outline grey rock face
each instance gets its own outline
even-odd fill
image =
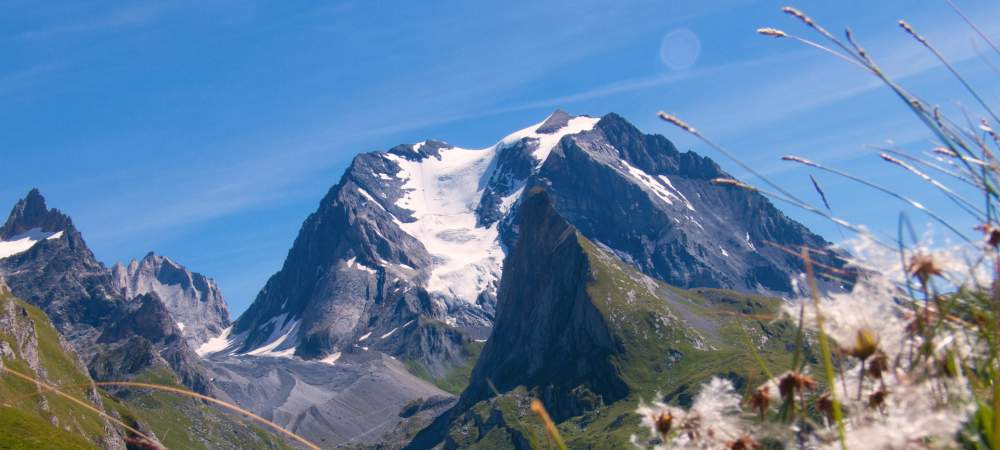
[[[351,348],[365,334],[381,335],[415,321],[421,316],[440,319],[446,316],[446,306],[432,302],[427,292],[419,286],[427,281],[432,259],[420,242],[402,230],[396,221],[409,219],[409,212],[395,205],[402,193],[402,180],[381,178],[377,175],[400,171],[397,163],[379,154],[366,154],[357,156],[344,178],[321,201],[319,209],[306,220],[281,270],[270,278],[250,308],[234,323],[232,335],[243,335],[236,352],[245,352],[266,344],[276,328],[289,321],[301,321],[297,336],[293,336],[298,356],[314,358]],[[420,158],[434,151],[438,144],[428,143],[419,154],[402,149],[392,150],[409,158]],[[283,318],[281,323],[272,322],[275,317]]]
[[[521,385],[550,385],[550,392],[546,392],[547,406],[555,418],[559,419],[582,413],[571,401],[576,396],[568,390],[583,385],[610,403],[625,396],[628,392],[624,382],[615,376],[618,371],[611,365],[609,355],[618,351],[601,314],[593,305],[585,289],[591,277],[588,259],[576,238],[576,229],[557,213],[548,195],[539,188],[526,193],[519,212],[521,232],[517,244],[507,258],[500,287],[496,324],[473,372],[469,387],[464,391],[456,409],[467,408],[482,400],[493,396],[493,388],[505,392]]]
[[[573,117],[573,116],[562,110],[556,110],[538,127],[536,128],[536,132],[542,134],[549,134],[557,132],[560,129],[566,126]]]
[[[804,269],[799,259],[775,247],[772,243],[796,249],[804,245],[819,249],[830,244],[781,213],[762,195],[745,190],[711,184],[713,178],[730,177],[710,159],[691,152],[680,153],[665,137],[644,134],[616,114],[608,114],[590,131],[564,138],[546,161],[532,183],[550,192],[557,210],[587,238],[602,243],[647,274],[679,287],[712,287],[779,295],[793,292],[790,280]],[[824,258],[824,262],[837,266],[843,265],[832,258]]]
[[[475,366],[469,384],[454,407],[440,416],[428,427],[420,432],[406,448],[411,449],[437,448],[444,441],[444,448],[456,448],[456,444],[448,440],[448,429],[479,402],[522,386],[539,390],[532,395],[540,397],[556,422],[594,408],[593,399],[609,404],[626,397],[630,392],[610,356],[622,352],[609,330],[603,313],[596,308],[586,288],[594,278],[588,258],[577,237],[577,230],[558,214],[548,194],[540,188],[534,188],[525,193],[518,212],[520,233],[516,244],[506,260],[499,292],[495,326]]]
[[[48,209],[42,196],[33,189],[25,199],[18,202],[4,228],[15,234],[27,229],[40,228],[48,232],[63,232],[58,237],[39,241],[26,251],[0,260],[0,272],[13,294],[41,308],[94,373],[94,365],[107,363],[107,355],[131,339],[140,339],[151,343],[145,347],[156,353],[148,358],[163,358],[188,386],[201,392],[210,392],[210,386],[197,357],[180,334],[159,298],[152,293],[137,301],[128,301],[117,286],[110,271],[95,258],[69,217],[54,209]],[[141,317],[148,324],[164,325],[150,328],[133,327],[129,333],[119,331]],[[132,358],[144,358],[133,353]]]
[[[46,207],[44,199],[38,189],[32,189],[25,198],[17,202],[4,225],[0,230],[0,241],[26,232],[39,227],[44,232],[57,232],[67,229],[71,224],[69,218],[55,209],[50,210]]]
[[[406,419],[399,412],[416,400],[430,404],[433,410],[439,412],[452,404],[454,397],[409,373],[401,363],[383,354],[371,353],[344,354],[335,364],[279,358],[249,356],[212,358],[208,361],[220,398],[236,403],[326,448],[342,445],[360,445],[381,442],[384,436],[393,432]]]
[[[292,348],[297,356],[315,359],[349,347],[367,333],[385,333],[419,317],[453,326],[474,337],[485,337],[495,320],[497,290],[503,258],[518,238],[517,204],[525,191],[538,186],[549,192],[556,211],[587,238],[601,244],[648,275],[680,287],[715,287],[770,294],[789,294],[795,289],[790,281],[803,269],[798,259],[769,244],[823,248],[829,243],[785,216],[760,194],[711,184],[711,178],[728,176],[710,159],[691,152],[680,152],[663,136],[645,135],[614,113],[599,119],[571,116],[559,110],[540,124],[520,131],[483,150],[464,150],[436,141],[397,146],[385,152],[361,153],[305,222],[281,270],[269,280],[247,312],[235,322],[231,335],[240,337],[235,348],[241,353],[269,345],[283,324],[299,324],[280,349]],[[447,250],[484,236],[493,240],[483,252],[495,255],[492,263],[466,265],[465,278],[443,273],[460,252],[465,259],[472,253]],[[456,294],[468,290],[471,282],[478,289],[472,296]],[[400,356],[401,347],[379,349]],[[836,260],[819,258],[829,265],[840,266]],[[459,225],[467,217],[472,217],[472,225]]]
[[[168,258],[151,252],[139,261],[133,260],[127,265],[119,263],[111,268],[116,287],[122,290],[126,298],[133,298],[143,294],[155,293],[163,303],[184,337],[192,348],[197,348],[207,340],[220,334],[230,325],[228,310],[222,294],[214,280],[198,273],[192,272]]]

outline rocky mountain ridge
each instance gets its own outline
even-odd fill
[[[4,228],[12,231],[40,228],[44,231],[60,233],[58,237],[41,240],[22,252],[0,259],[0,272],[15,295],[41,308],[84,360],[91,364],[99,360],[99,356],[129,342],[133,334],[154,343],[158,357],[164,358],[192,389],[207,393],[212,389],[196,355],[181,336],[179,329],[155,294],[148,294],[132,299],[126,297],[116,284],[110,270],[97,261],[69,217],[55,209],[48,209],[42,196],[37,190],[33,190],[15,206]],[[132,327],[130,333],[122,334],[113,331],[143,317],[146,327]]]
[[[45,339],[49,352],[79,356],[83,377],[100,381],[134,381],[186,388],[212,396],[214,389],[204,363],[192,349],[164,302],[153,291],[130,298],[116,283],[111,270],[98,262],[69,217],[56,209],[48,209],[40,192],[33,190],[16,204],[4,226],[4,239],[0,239],[0,274],[12,296],[38,310],[34,320],[35,330],[52,327],[52,334]],[[166,447],[198,449],[286,448],[282,442],[253,425],[209,407],[199,401],[170,394],[129,389],[104,388],[106,393],[100,403],[108,413],[126,418],[132,426],[156,435]],[[59,386],[80,384],[62,379]],[[113,438],[102,446],[115,449]],[[30,352],[18,356],[32,360]],[[17,391],[10,395],[22,396],[26,393]],[[80,414],[93,416],[92,410]],[[127,434],[113,429],[110,433]]]
[[[190,346],[195,349],[210,339],[217,336],[230,325],[229,313],[221,292],[215,281],[199,273],[192,272],[169,258],[150,252],[140,260],[132,260],[128,264],[116,263],[111,269],[115,285],[118,289],[122,290],[126,298],[131,298],[144,294],[155,293],[164,305]]]
[[[750,377],[762,376],[744,346],[748,339],[771,365],[787,364],[788,350],[796,331],[787,320],[758,319],[759,315],[771,315],[780,308],[780,300],[718,289],[680,290],[642,273],[635,265],[618,257],[610,248],[591,241],[559,214],[551,196],[538,186],[526,192],[519,210],[519,239],[507,258],[499,290],[495,327],[458,402],[409,442],[406,449],[454,448],[536,448],[544,441],[545,431],[527,410],[532,399],[539,399],[569,441],[570,448],[616,448],[625,445],[630,434],[639,434],[638,420],[632,413],[639,398],[665,396],[664,400],[683,404],[690,399],[699,384],[712,376],[725,377],[740,387]]]
[[[666,137],[644,134],[615,113],[599,118],[556,112],[541,122],[510,135],[487,149],[464,149],[434,140],[356,156],[348,170],[304,223],[281,270],[272,276],[245,314],[235,321],[224,342],[214,348],[236,354],[258,352],[312,359],[365,347],[398,356],[405,355],[405,344],[414,342],[403,333],[394,342],[363,341],[363,337],[397,333],[421,317],[455,330],[447,345],[436,346],[446,355],[443,363],[425,355],[423,361],[444,371],[460,361],[463,342],[485,338],[495,319],[496,292],[504,258],[518,237],[516,206],[526,191],[539,186],[548,192],[557,211],[581,233],[648,275],[679,287],[708,287],[777,295],[793,294],[802,263],[772,244],[824,248],[829,244],[777,210],[767,199],[756,193],[713,185],[712,178],[729,176],[710,159],[691,152],[679,152]],[[840,265],[832,258],[823,262]]]

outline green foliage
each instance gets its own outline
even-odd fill
[[[444,376],[439,378],[432,375],[418,362],[413,360],[404,360],[404,364],[409,372],[418,377],[433,384],[437,387],[445,391],[454,395],[460,395],[463,390],[468,386],[473,369],[485,344],[481,342],[469,341],[464,344],[464,350],[468,356],[466,362],[460,366],[454,368]]]
[[[138,388],[116,389],[112,395],[106,396],[106,405],[128,421],[142,424],[143,428],[151,430],[163,444],[170,448],[199,449],[209,450],[222,448],[239,449],[247,448],[266,449],[284,449],[291,448],[281,440],[258,426],[232,414],[221,411],[198,400],[171,393]],[[138,376],[131,381],[183,388],[173,373],[167,367],[154,367]]]
[[[37,354],[39,363],[45,374],[44,379],[48,384],[59,386],[64,393],[88,403],[88,392],[91,387],[90,379],[74,355],[66,352],[62,346],[59,335],[41,310],[8,294],[0,294],[0,308],[6,309],[12,305],[19,315],[21,310],[26,315],[15,318],[19,327],[31,327],[37,339]],[[0,395],[4,400],[5,406],[39,418],[48,423],[53,421],[92,442],[98,442],[104,434],[103,419],[95,413],[52,392],[40,392],[37,386],[12,374],[5,373],[0,376]],[[20,373],[35,377],[39,376],[23,358],[13,337],[0,331],[0,339],[14,350],[14,358],[4,358],[3,365]],[[43,402],[49,406],[43,408]]]
[[[990,405],[980,401],[978,408],[975,414],[972,415],[959,436],[959,440],[965,449],[972,450],[985,450],[990,449],[990,439],[993,434],[993,417],[994,413]]]
[[[97,450],[98,446],[79,435],[57,427],[35,414],[17,408],[6,406],[0,406],[0,445],[0,449],[19,450]]]
[[[543,425],[529,409],[531,397],[522,386],[474,405],[470,413],[470,422],[451,429],[449,439],[456,444],[458,448],[465,448],[481,450],[497,450],[515,448],[529,448],[536,449],[549,448],[544,445],[546,435]]]
[[[188,449],[245,448],[286,449],[291,448],[278,438],[255,425],[196,400],[168,393],[130,389],[114,391],[114,395],[104,394],[100,396],[102,405],[93,405],[98,409],[115,412],[123,422],[154,433],[167,447]],[[52,392],[40,390],[35,384],[8,373],[0,374],[0,431],[0,448],[29,449],[56,449],[98,448],[93,445],[104,437],[104,419],[96,413]],[[41,310],[6,293],[0,293],[0,308],[14,307],[18,311],[17,326],[32,327],[37,338],[37,356],[45,374],[44,381],[58,388],[61,392],[87,403],[93,385],[89,376],[76,356],[66,350],[58,332]],[[0,332],[0,340],[14,350],[14,358],[4,358],[2,365],[23,374],[38,377],[21,354],[13,336]],[[182,388],[173,372],[165,365],[151,368],[133,380]],[[53,421],[60,425],[54,428]]]

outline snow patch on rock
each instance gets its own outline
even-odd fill
[[[358,269],[372,274],[376,274],[376,270],[373,268],[363,264],[357,262],[355,256],[346,261],[346,264],[348,267]]]
[[[675,188],[669,178],[664,175],[659,175],[655,178],[644,171],[631,165],[626,160],[620,160],[621,163],[629,174],[643,186],[647,188],[658,198],[669,205],[674,205],[674,201],[681,201],[688,210],[692,211],[696,211],[693,206],[683,193]]]
[[[221,352],[229,348],[233,342],[230,338],[232,327],[225,328],[220,335],[210,339],[197,348],[195,351],[199,356],[204,356],[210,354]]]
[[[338,361],[341,356],[341,352],[335,352],[321,359],[320,362],[326,364],[333,365]]]
[[[27,251],[37,243],[44,240],[58,239],[63,235],[63,231],[53,232],[46,232],[41,230],[41,228],[33,228],[23,233],[13,236],[7,240],[0,240],[0,259],[9,257]]]
[[[597,118],[584,116],[579,116],[569,120],[567,124],[555,132],[549,133],[538,133],[537,130],[548,121],[548,119],[516,132],[509,135],[499,142],[498,147],[507,146],[512,145],[523,139],[533,139],[538,141],[538,144],[532,155],[536,161],[538,168],[546,160],[550,152],[564,136],[591,130],[597,123],[601,119]]]
[[[283,314],[272,319],[269,323],[273,325],[281,324],[280,328],[275,326],[265,344],[245,353],[246,355],[276,357],[292,357],[298,344],[298,338],[297,334],[301,321],[295,320],[289,322],[285,320],[287,314]]]
[[[504,255],[498,241],[498,231],[495,224],[488,227],[478,227],[475,210],[482,195],[482,188],[470,190],[470,186],[479,186],[495,154],[495,148],[472,150],[453,147],[439,150],[438,157],[426,158],[420,161],[410,161],[403,158],[393,158],[401,169],[396,176],[404,181],[405,195],[396,202],[397,206],[409,210],[414,220],[410,222],[396,221],[402,230],[421,242],[433,258],[433,265],[426,288],[432,294],[449,299],[453,298],[474,304],[478,296],[497,279]]]

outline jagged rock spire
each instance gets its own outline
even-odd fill
[[[7,239],[13,236],[21,234],[33,229],[39,228],[43,231],[48,232],[66,231],[72,226],[70,218],[56,209],[48,209],[45,199],[37,188],[32,188],[25,197],[16,203],[3,227],[0,231],[0,239]]]

